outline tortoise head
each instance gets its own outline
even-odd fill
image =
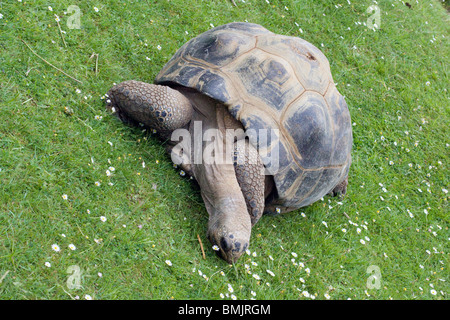
[[[214,207],[206,205],[210,216],[208,226],[207,236],[218,255],[226,261],[231,264],[237,261],[242,254],[248,248],[251,234],[251,221],[244,201],[231,197],[226,197],[217,202]]]

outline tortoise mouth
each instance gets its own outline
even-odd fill
[[[241,237],[236,237],[231,233],[220,233],[208,232],[208,238],[211,243],[214,250],[218,256],[230,264],[234,264],[247,249],[249,245],[249,241],[244,239]]]

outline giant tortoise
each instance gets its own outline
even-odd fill
[[[327,195],[342,195],[346,192],[351,161],[352,134],[350,114],[343,96],[338,92],[332,77],[328,60],[320,50],[303,39],[273,33],[259,25],[250,23],[230,23],[209,30],[190,40],[181,47],[157,75],[154,84],[131,80],[117,84],[109,90],[107,105],[123,122],[141,125],[156,131],[166,144],[173,161],[198,182],[209,217],[207,235],[217,253],[229,263],[234,263],[248,247],[252,228],[264,213],[284,213],[309,205]]]

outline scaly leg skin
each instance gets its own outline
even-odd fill
[[[173,130],[183,127],[188,124],[192,117],[193,111],[192,105],[184,95],[177,91],[167,86],[155,85],[133,80],[129,80],[118,84],[111,88],[108,93],[107,108],[111,109],[123,122],[137,125],[141,123],[148,128],[155,129],[163,138],[167,138]]]
[[[252,227],[254,226],[261,217],[264,210],[264,190],[265,182],[264,167],[257,151],[246,139],[242,140],[238,140],[235,144],[235,147],[233,160],[235,169],[236,177],[244,197],[251,220]]]
[[[348,183],[348,176],[346,176],[344,180],[337,185],[335,187],[332,191],[329,192],[329,195],[334,196],[343,196],[346,194]]]

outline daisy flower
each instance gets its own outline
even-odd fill
[[[107,220],[105,216],[101,216],[100,219],[102,222],[106,222]]]
[[[59,252],[60,251],[60,247],[56,244],[54,244],[53,243],[52,248],[55,252]]]
[[[62,197],[64,200],[68,200],[68,198],[67,194],[63,194]]]
[[[70,248],[73,252],[73,250],[76,250],[76,246],[73,244],[69,244],[68,248],[69,246],[69,250]]]
[[[51,267],[51,266],[50,262],[45,262],[44,266],[45,265],[47,267]]]
[[[269,273],[273,278],[275,275],[271,270],[266,270],[268,274]]]
[[[94,11],[97,12],[100,10],[96,7],[94,7]]]
[[[165,262],[168,266],[172,266],[172,262],[170,260],[166,260]]]
[[[91,296],[88,294],[87,294],[83,297],[87,300],[92,300],[92,296]]]

